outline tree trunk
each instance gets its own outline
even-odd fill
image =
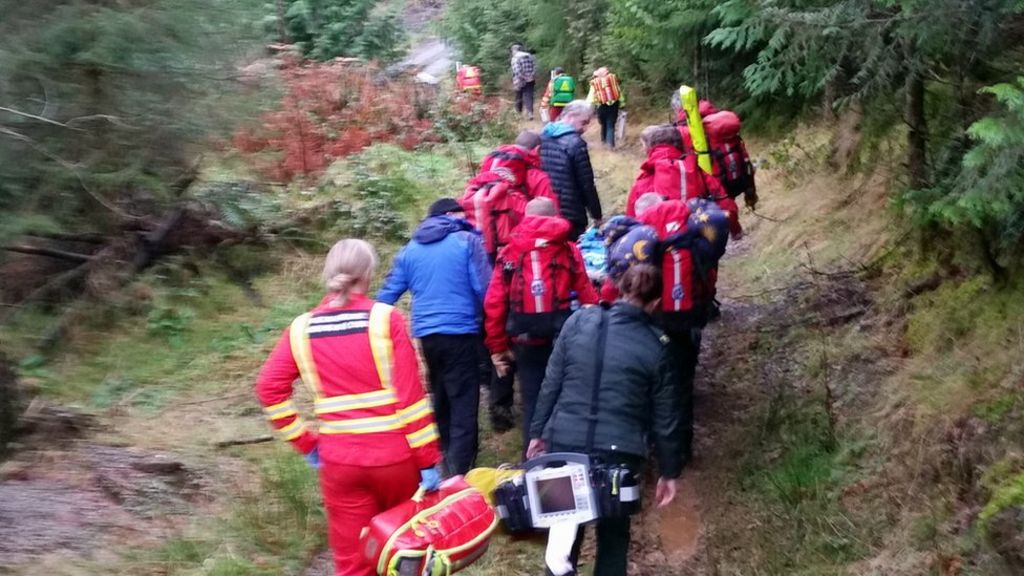
[[[277,21],[278,41],[285,44],[289,43],[289,40],[286,27],[285,16],[284,0],[275,0]]]
[[[927,187],[929,180],[927,161],[927,130],[925,112],[925,99],[926,95],[923,77],[914,67],[911,49],[907,49],[909,69],[905,84],[906,98],[905,121],[908,127],[908,153],[907,160],[911,189],[917,189]]]
[[[703,94],[703,91],[706,90],[706,86],[702,86],[700,82],[700,58],[701,54],[700,35],[694,44],[692,68],[692,80],[693,86],[698,92],[698,94]]]
[[[838,89],[837,85],[838,81],[835,79],[829,81],[825,84],[822,105],[822,118],[824,122],[831,124],[837,120],[837,115],[835,109],[835,105],[837,98]]]

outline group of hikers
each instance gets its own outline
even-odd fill
[[[610,148],[615,148],[618,120],[626,102],[624,93],[615,74],[609,71],[607,67],[601,67],[592,72],[587,95],[584,100],[594,105],[601,128],[601,143]],[[511,45],[511,81],[516,112],[529,121],[535,120],[534,109],[537,64],[534,56],[519,43]],[[577,81],[561,67],[556,67],[551,70],[550,79],[542,95],[540,106],[542,121],[555,122],[568,104],[576,99]],[[480,69],[476,66],[459,64],[456,76],[456,86],[459,91],[472,94],[482,94],[483,87]]]
[[[374,575],[356,548],[360,532],[375,514],[408,499],[418,488],[436,489],[443,476],[467,474],[475,465],[479,444],[481,387],[487,387],[492,428],[499,433],[515,428],[514,382],[518,382],[522,457],[531,458],[546,452],[577,452],[640,472],[652,454],[657,463],[656,504],[664,507],[676,497],[676,480],[693,455],[693,384],[703,328],[716,315],[715,284],[727,241],[742,235],[735,198],[743,194],[750,207],[756,202],[752,167],[739,135],[738,117],[702,101],[699,119],[709,132],[698,136],[682,90],[672,98],[679,122],[644,128],[640,137],[647,155],[628,197],[625,213],[605,219],[584,134],[595,116],[612,118],[623,101],[614,76],[605,70],[599,75],[598,97],[562,101],[555,77],[544,102],[557,111],[539,134],[528,131],[488,154],[460,197],[434,200],[411,240],[395,257],[375,300],[368,293],[378,262],[373,247],[359,239],[341,240],[329,251],[322,274],[326,295],[312,311],[295,319],[274,348],[259,377],[255,390],[270,422],[319,471],[336,571],[340,575]],[[629,518],[598,519],[596,575],[626,575]],[[300,377],[314,394],[318,431],[306,425],[292,400],[293,382]],[[521,50],[512,54],[523,108],[532,108],[532,65],[522,61]],[[393,307],[407,292],[411,293],[411,338],[403,314]],[[431,396],[424,396],[414,339],[419,340]],[[574,571],[583,534],[580,529],[569,563]]]

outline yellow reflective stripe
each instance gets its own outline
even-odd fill
[[[284,402],[270,406],[264,407],[263,410],[267,418],[272,421],[281,419],[298,414],[296,409],[291,399]]]
[[[392,390],[379,390],[372,392],[324,398],[318,398],[315,402],[315,410],[318,415],[352,410],[369,408],[390,405],[398,402]]]
[[[292,322],[290,330],[290,345],[292,354],[300,373],[301,378],[316,398],[320,398],[321,383],[312,356],[310,341],[307,330],[312,314],[308,312],[298,317]]]
[[[370,311],[369,320],[369,341],[376,368],[383,388],[388,389],[392,388],[391,374],[393,353],[393,345],[390,332],[390,318],[393,307],[382,303],[374,303]]]
[[[323,421],[320,425],[320,432],[327,434],[360,434],[382,432],[401,429],[403,425],[399,419],[393,415],[387,416],[371,417],[336,421]]]
[[[301,418],[297,418],[296,420],[278,430],[277,433],[284,437],[285,440],[290,441],[294,440],[300,437],[306,430],[305,424]]]
[[[425,398],[424,398],[408,407],[398,411],[398,415],[401,419],[403,423],[408,424],[413,422],[425,416],[430,415],[432,411],[429,401]]]
[[[406,435],[410,447],[415,449],[423,446],[439,438],[437,427],[434,423],[431,423],[414,433]]]

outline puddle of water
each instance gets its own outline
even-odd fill
[[[662,551],[673,563],[686,561],[696,557],[700,549],[701,537],[703,526],[702,515],[693,474],[684,474],[680,480],[677,496],[670,506],[660,511],[657,523]]]

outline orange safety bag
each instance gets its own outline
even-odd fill
[[[360,548],[366,561],[375,566],[378,576],[402,576],[408,574],[419,576],[445,576],[464,569],[486,553],[492,534],[498,523],[496,514],[479,491],[468,484],[462,476],[455,476],[442,483],[437,491],[426,493],[421,489],[412,499],[375,516],[361,534]]]

